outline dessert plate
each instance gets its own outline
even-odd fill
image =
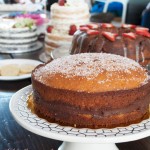
[[[3,60],[0,60],[0,70],[1,72],[1,67],[7,65],[12,65],[14,64],[19,66],[24,65],[36,67],[38,65],[43,63],[41,62],[36,60],[26,59],[7,59]],[[0,80],[7,81],[20,80],[24,79],[29,78],[31,77],[31,73],[27,73],[29,74],[25,74],[14,76],[1,76],[0,74]]]
[[[13,116],[19,124],[28,130],[39,135],[46,137],[63,141],[72,142],[79,142],[79,144],[82,140],[82,143],[102,143],[106,144],[111,143],[117,143],[131,141],[140,139],[146,137],[150,135],[150,119],[145,120],[140,123],[131,125],[126,127],[118,127],[110,129],[103,129],[105,128],[99,129],[78,128],[76,128],[68,126],[62,126],[56,123],[52,123],[48,122],[44,119],[40,118],[35,114],[33,114],[27,106],[27,103],[28,97],[32,92],[32,86],[30,85],[20,90],[12,96],[9,105],[10,110]]]

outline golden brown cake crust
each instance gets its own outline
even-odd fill
[[[130,89],[138,87],[147,82],[148,74],[144,71],[146,70],[139,65],[139,64],[132,60],[117,55],[107,54],[85,53],[87,54],[81,54],[65,57],[52,61],[52,62],[40,67],[34,71],[35,77],[38,80],[45,85],[59,89],[65,89],[75,91],[97,92],[112,91]]]
[[[42,84],[36,81],[33,81],[34,97],[35,111],[41,116],[47,119],[64,125],[68,125],[80,127],[96,128],[105,127],[112,127],[126,125],[133,123],[140,122],[145,116],[145,114],[147,118],[148,106],[150,100],[149,91],[150,83],[147,84],[139,88],[131,90],[113,91],[109,92],[97,93],[92,93],[80,92],[70,91],[46,87]]]

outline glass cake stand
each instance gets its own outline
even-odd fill
[[[20,90],[13,95],[10,101],[9,106],[11,112],[16,121],[23,127],[28,130],[34,133],[45,137],[62,141],[64,141],[62,145],[57,149],[60,150],[92,150],[90,149],[98,150],[102,149],[109,150],[118,150],[118,149],[115,144],[116,143],[126,142],[136,140],[143,138],[144,138],[150,135],[150,119],[145,120],[140,123],[131,125],[126,127],[119,127],[111,129],[99,129],[77,128],[66,126],[61,126],[58,124],[54,123],[50,123],[48,122],[44,119],[39,118],[37,115],[33,114],[27,106],[27,101],[28,97],[32,92],[32,86],[30,85]]]
[[[40,54],[39,59],[43,62],[47,62],[53,59],[56,59],[61,57],[70,55],[69,52],[69,46],[62,46],[60,47],[55,49],[48,53],[50,54],[45,53],[47,52],[44,52]]]
[[[52,51],[50,55],[51,55],[52,59],[56,59],[61,57],[70,55],[69,52],[69,48],[68,47],[64,48],[66,47],[59,47],[61,48],[57,48],[53,50]]]
[[[43,52],[39,55],[39,59],[43,62],[45,63],[52,60],[51,56],[47,54],[44,52]]]

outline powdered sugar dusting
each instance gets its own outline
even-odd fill
[[[70,78],[71,77],[77,76],[84,77],[88,78],[89,80],[92,79],[104,71],[110,71],[108,72],[117,71],[121,71],[125,72],[129,74],[132,73],[129,71],[134,70],[136,70],[140,68],[141,68],[142,71],[143,69],[138,63],[133,60],[117,55],[101,53],[85,53],[81,54],[77,54],[75,55],[67,56],[53,60],[51,63],[49,63],[42,68],[39,73],[41,74],[41,71],[45,72],[48,74],[55,75],[53,74],[59,73],[65,75],[65,76]],[[111,74],[108,75],[111,76]]]

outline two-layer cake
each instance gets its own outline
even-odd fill
[[[60,58],[56,59],[51,62],[36,67],[32,73],[33,98],[32,105],[36,114],[43,118],[47,119],[49,121],[58,123],[62,125],[72,126],[77,127],[83,127],[94,128],[123,126],[142,121],[144,119],[149,117],[150,88],[150,84],[149,80],[148,75],[145,69],[141,67],[138,63],[133,60],[117,55],[101,53],[85,53],[83,54],[78,54]]]

